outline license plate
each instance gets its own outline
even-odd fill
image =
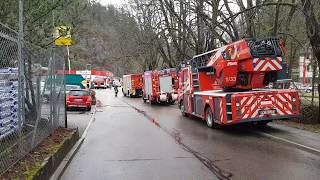
[[[272,101],[261,101],[261,105],[272,105]]]
[[[259,111],[259,115],[264,115],[268,114],[268,115],[272,114],[276,114],[276,109],[271,109],[267,110],[261,110]]]
[[[75,102],[82,102],[82,99],[74,99]]]

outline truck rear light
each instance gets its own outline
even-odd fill
[[[239,111],[240,111],[240,107],[241,105],[239,97],[236,97],[236,110]],[[238,114],[238,113],[237,112],[237,114]]]

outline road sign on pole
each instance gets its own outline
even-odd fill
[[[55,45],[60,46],[68,46],[72,45],[71,31],[71,27],[65,26],[60,26],[55,28]]]
[[[70,74],[71,68],[70,55],[69,46],[72,45],[71,31],[71,27],[65,26],[60,26],[55,28],[55,35],[54,33],[55,41],[55,45],[60,46],[66,46],[67,48],[68,68]]]

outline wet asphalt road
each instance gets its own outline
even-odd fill
[[[91,111],[91,112],[75,110],[71,111],[67,111],[68,124],[68,128],[76,129],[77,128],[79,132],[79,134],[81,137],[88,124],[90,120],[93,115],[93,107]]]
[[[62,179],[75,179],[79,180],[84,179],[116,179],[134,179],[138,180],[149,179],[218,179],[208,168],[189,152],[182,149],[175,141],[172,137],[157,127],[152,125],[146,118],[118,98],[114,98],[112,93],[107,94],[106,91],[97,91],[98,99],[102,102],[102,106],[97,108],[94,121],[90,127],[87,136],[79,150],[61,178]]]
[[[248,130],[248,127],[237,127],[217,129],[209,129],[202,121],[182,116],[175,105],[168,106],[144,104],[141,98],[127,98],[120,95],[116,100],[112,95],[112,91],[97,91],[99,98],[103,99],[104,108],[96,114],[96,119],[89,131],[87,139],[61,179],[207,179],[216,177],[229,179],[320,179],[320,159],[318,155],[301,150],[295,147],[283,144],[261,136]],[[133,158],[135,161],[127,161]]]

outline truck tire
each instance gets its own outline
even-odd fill
[[[210,107],[207,107],[205,113],[206,111],[205,118],[206,122],[208,127],[212,128],[216,128],[216,125],[214,121],[213,114]]]

